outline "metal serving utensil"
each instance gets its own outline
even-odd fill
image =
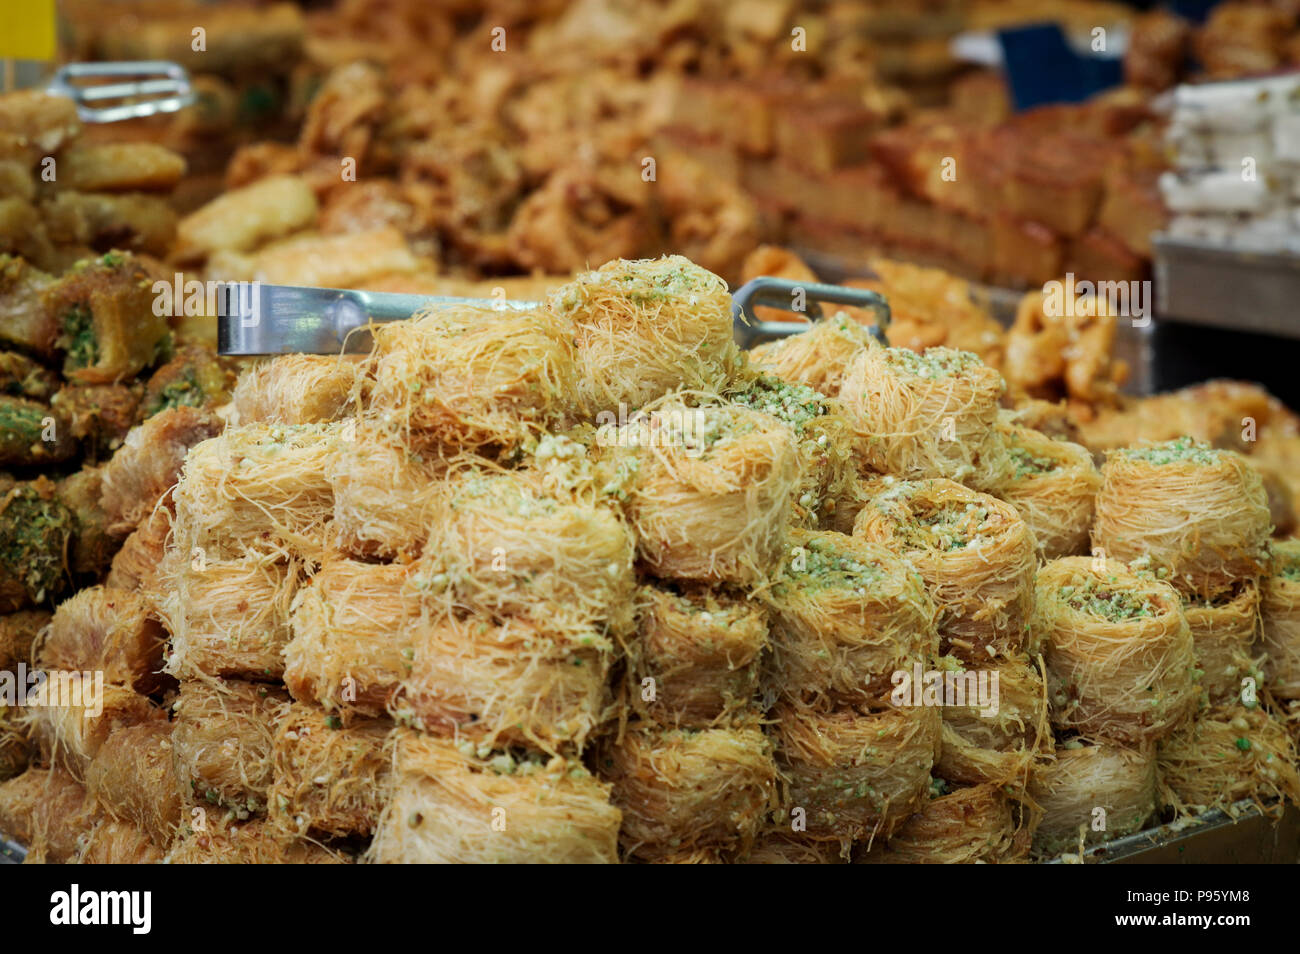
[[[60,67],[46,89],[47,93],[71,98],[76,105],[79,118],[85,122],[98,124],[115,122],[174,112],[192,104],[196,98],[188,71],[179,64],[168,61],[110,61],[104,62],[70,63]]]
[[[251,283],[223,283],[218,296],[218,352],[224,355],[263,355],[293,353],[317,354],[368,353],[374,343],[368,324],[403,320],[431,307],[468,306],[501,310],[531,310],[541,304],[535,301],[449,297]]]
[[[367,353],[373,345],[369,324],[402,320],[431,307],[469,306],[499,310],[527,311],[540,306],[538,301],[447,297],[239,282],[222,284],[218,298],[218,350],[222,355],[245,356],[297,353],[316,354]],[[823,314],[819,301],[873,309],[878,319],[871,332],[884,343],[890,312],[886,300],[876,292],[817,283],[804,283],[762,276],[741,287],[733,296],[732,314],[737,343],[746,348],[763,340],[800,333],[808,329],[809,321],[772,322],[753,319],[752,308],[758,305],[793,311],[802,303],[808,321],[819,320]]]
[[[887,345],[886,330],[890,324],[891,314],[886,298],[875,291],[814,282],[805,282],[762,275],[743,285],[733,295],[732,315],[735,338],[738,344],[746,349],[772,338],[787,337],[808,330],[809,322],[824,319],[821,303],[848,305],[873,310],[877,323],[871,327],[871,333],[881,343]],[[755,318],[753,308],[763,306],[804,315],[808,321],[763,321]]]

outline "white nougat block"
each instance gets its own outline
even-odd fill
[[[1240,170],[1222,170],[1193,175],[1180,175],[1170,172],[1163,173],[1159,180],[1159,188],[1167,206],[1175,213],[1261,213],[1277,203],[1263,175],[1251,179],[1245,178]]]
[[[1250,84],[1223,83],[1219,84],[1182,85],[1176,88],[1174,96],[1173,122],[1197,129],[1227,131],[1249,131],[1266,125],[1269,114],[1267,97],[1261,97],[1259,91]]]
[[[1283,161],[1300,163],[1300,112],[1277,116],[1272,127],[1273,151],[1276,158]]]
[[[1251,158],[1258,167],[1272,161],[1275,153],[1272,133],[1270,128],[1264,127],[1259,129],[1249,131],[1217,132],[1210,137],[1209,149],[1214,164],[1226,170],[1238,169],[1242,168],[1242,159]]]

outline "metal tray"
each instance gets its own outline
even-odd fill
[[[1297,863],[1300,859],[1300,809],[1288,805],[1279,820],[1264,814],[1256,804],[1246,801],[1233,805],[1230,812],[1216,810],[1189,820],[1169,823],[1088,849],[1082,856],[1083,863],[1153,864],[1224,863]],[[1292,282],[1289,301],[1300,301],[1300,257],[1226,252],[1217,248],[1191,246],[1157,239],[1158,315],[1196,321],[1192,309],[1210,315],[1200,323],[1300,336],[1300,320],[1283,332],[1269,322],[1279,317],[1256,314],[1237,325],[1217,317],[1230,313],[1224,303],[1247,299],[1241,284],[1256,281],[1239,273],[1244,267]],[[1154,389],[1152,323],[1143,329],[1124,322],[1117,330],[1115,356],[1129,363],[1131,374],[1124,391],[1135,394],[1149,394]],[[971,283],[972,297],[1005,326],[1011,325],[1022,292]],[[797,249],[806,262],[833,282],[848,277],[874,277],[866,268],[848,266],[843,260],[807,249]],[[1239,271],[1231,279],[1203,272],[1194,278],[1199,284],[1181,283],[1188,276],[1176,269],[1205,264]],[[0,864],[21,863],[27,854],[23,847],[0,837]],[[1168,259],[1177,283],[1160,271],[1164,252],[1177,246]],[[1204,291],[1206,282],[1220,282],[1212,289],[1218,297],[1211,299]],[[1067,863],[1058,857],[1045,864]],[[1232,315],[1242,311],[1234,305]]]
[[[1192,819],[1170,823],[1087,849],[1080,861],[1087,864],[1293,864],[1300,861],[1300,810],[1289,804],[1280,819],[1267,815],[1254,803],[1247,800],[1232,806],[1230,812],[1216,810]],[[0,837],[0,864],[20,864],[24,859],[27,851],[21,846]],[[1065,864],[1063,858],[1055,858],[1045,864]],[[1071,861],[1079,863],[1077,854]]]
[[[1155,250],[1154,271],[1157,302],[1157,317],[1222,328],[1300,339],[1300,319],[1296,314],[1296,304],[1300,299],[1300,255],[1283,252],[1253,252],[1155,235],[1153,239]]]
[[[1076,854],[1068,861],[1058,858],[1045,863],[1126,864],[1294,864],[1300,861],[1300,809],[1288,804],[1280,818],[1267,815],[1251,800],[1235,803],[1228,811],[1215,810],[1193,818],[1166,824],[1087,849],[1081,859]]]

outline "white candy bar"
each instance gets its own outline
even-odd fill
[[[1300,112],[1281,115],[1275,118],[1272,128],[1274,154],[1279,159],[1295,162],[1300,162]]]
[[[1180,176],[1171,172],[1163,173],[1159,180],[1159,188],[1167,206],[1173,211],[1179,213],[1220,212],[1243,212],[1247,213],[1265,211],[1274,200],[1261,176],[1253,181],[1244,180],[1239,170],[1210,172],[1193,176]]]

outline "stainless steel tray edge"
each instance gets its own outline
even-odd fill
[[[8,840],[0,836],[0,864],[20,864],[25,860],[26,854],[26,849],[15,842],[8,841]]]
[[[1166,319],[1221,328],[1294,338],[1300,337],[1300,319],[1295,310],[1300,297],[1300,256],[1290,253],[1240,250],[1170,238],[1159,234],[1154,237],[1155,254],[1153,266],[1157,296],[1157,320]]]
[[[1193,818],[1172,822],[1089,848],[1081,856],[1067,854],[1044,862],[1048,864],[1084,863],[1089,864],[1294,864],[1300,861],[1300,809],[1288,803],[1280,817],[1268,815],[1251,800],[1234,803],[1227,811],[1217,809]]]

